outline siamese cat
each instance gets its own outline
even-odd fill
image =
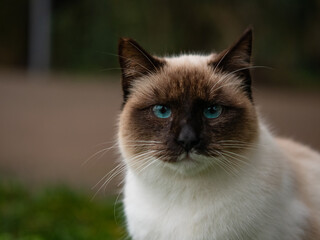
[[[252,31],[249,27],[232,46],[221,52],[208,55],[185,55],[162,58],[150,55],[132,39],[122,38],[119,42],[119,59],[122,71],[123,106],[119,121],[118,141],[121,154],[126,167],[124,194],[124,207],[128,231],[133,240],[313,240],[320,239],[320,155],[307,147],[290,140],[278,138],[271,133],[259,116],[252,96],[250,68],[251,69]]]

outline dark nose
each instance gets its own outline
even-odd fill
[[[182,127],[177,139],[177,141],[186,151],[190,151],[193,147],[199,143],[199,139],[193,127],[187,124]]]

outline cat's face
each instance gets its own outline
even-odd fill
[[[250,64],[251,42],[251,31],[247,31],[243,36],[234,46],[220,54],[213,54],[209,56],[199,56],[189,55],[163,59],[152,57],[133,41],[129,39],[124,39],[120,41],[119,49],[120,61],[123,71],[123,81],[124,103],[120,118],[119,137],[120,147],[129,166],[138,171],[152,164],[159,167],[168,166],[181,172],[195,172],[229,159],[236,161],[238,155],[253,143],[257,135],[257,121],[255,109],[252,102],[250,83],[251,83],[250,74],[247,68]]]

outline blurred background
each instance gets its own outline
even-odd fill
[[[122,177],[116,177],[108,184],[102,178],[115,167],[119,156],[113,147],[116,133],[116,122],[121,105],[120,72],[117,59],[117,44],[119,37],[132,37],[151,53],[161,56],[189,52],[209,53],[222,50],[234,42],[249,25],[254,26],[254,42],[253,57],[255,65],[268,67],[272,69],[253,69],[255,101],[263,116],[276,134],[292,138],[320,150],[320,43],[320,2],[316,0],[271,0],[267,1],[205,0],[194,1],[162,0],[149,1],[145,0],[129,1],[117,0],[0,0],[0,240],[25,239],[35,240],[48,239],[120,239],[125,237],[121,207],[119,183]]]

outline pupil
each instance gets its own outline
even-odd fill
[[[166,113],[167,109],[166,111],[166,107],[161,107],[160,111],[162,114]]]
[[[215,107],[210,107],[209,112],[212,114],[214,114],[216,111]]]

